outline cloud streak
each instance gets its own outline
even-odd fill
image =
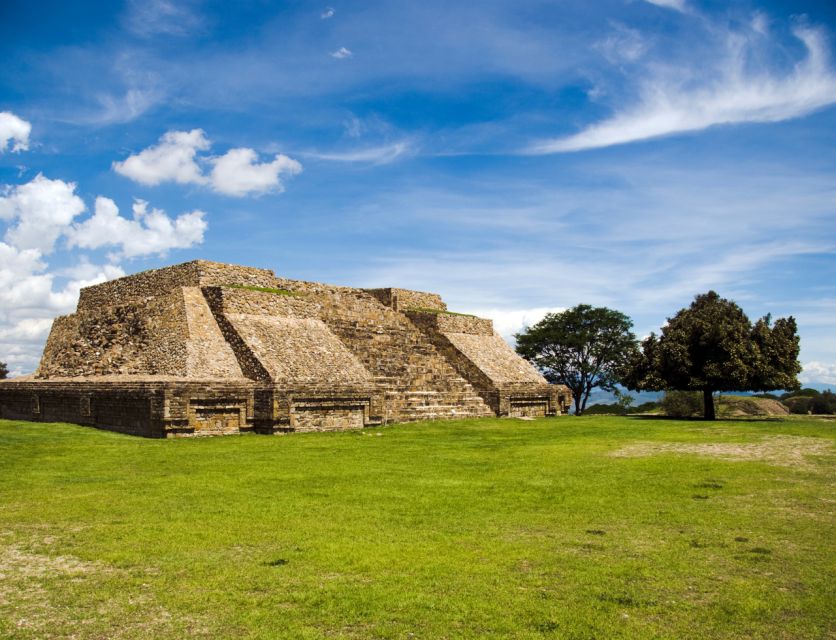
[[[412,142],[408,140],[402,140],[397,142],[371,147],[367,147],[335,152],[308,152],[303,155],[320,160],[338,162],[355,163],[353,162],[368,163],[378,165],[391,163],[397,159],[411,154],[415,150]]]
[[[345,47],[340,47],[340,48],[330,53],[331,57],[338,59],[344,59],[349,58],[353,56],[353,52]]]
[[[531,154],[546,154],[578,151],[612,146],[682,133],[698,131],[717,125],[776,122],[804,116],[836,102],[836,73],[832,70],[823,33],[816,29],[798,27],[793,33],[806,49],[806,56],[786,74],[765,70],[755,72],[748,69],[753,46],[753,38],[730,35],[726,43],[726,54],[716,69],[709,69],[704,80],[696,85],[683,82],[681,78],[689,78],[693,74],[680,70],[667,68],[654,74],[641,88],[639,104],[616,113],[611,118],[590,126],[575,135],[537,142],[525,151]]]
[[[647,3],[661,7],[666,8],[673,9],[677,11],[684,12],[688,9],[687,8],[685,0],[645,0]]]

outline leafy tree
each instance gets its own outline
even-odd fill
[[[8,375],[9,371],[7,366],[5,362],[0,362],[0,379],[6,379]]]
[[[769,314],[753,324],[738,305],[711,291],[696,297],[690,307],[680,310],[662,329],[659,337],[652,333],[642,344],[642,353],[634,362],[625,380],[627,387],[636,390],[668,390],[699,391],[703,394],[704,417],[711,420],[715,419],[713,392],[718,391],[760,391],[798,388],[796,375],[802,370],[798,361],[799,341],[795,320],[791,317],[778,319],[772,326]]]
[[[783,404],[789,409],[791,413],[796,414],[805,415],[803,414],[813,413],[813,406],[814,398],[807,396],[794,396],[783,401]]]
[[[786,393],[781,396],[781,402],[789,408],[792,413],[801,414],[832,414],[836,413],[836,395],[829,389],[823,392],[820,392],[814,389],[806,388],[797,391]]]
[[[548,314],[543,320],[517,334],[517,352],[538,367],[550,382],[564,384],[572,391],[577,416],[583,414],[591,391],[596,387],[612,391],[629,363],[634,360],[638,351],[635,335],[631,332],[632,322],[625,314],[603,307],[593,307],[589,305],[579,305],[560,313]]]
[[[818,390],[811,388],[803,388],[801,389],[787,392],[781,395],[779,399],[784,400],[793,397],[818,397],[822,394]]]
[[[660,409],[660,403],[651,401],[648,401],[634,407],[629,410],[629,413],[637,414],[638,413],[650,413],[656,411]]]
[[[668,390],[660,401],[660,405],[665,415],[672,417],[686,417],[699,416],[704,410],[703,398],[699,392]]]
[[[625,414],[630,412],[631,408],[635,401],[635,397],[631,395],[623,393],[619,389],[615,389],[614,393],[615,397],[615,403],[620,409],[620,414]]]

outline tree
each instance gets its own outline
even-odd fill
[[[6,379],[8,375],[9,371],[7,366],[5,362],[0,362],[0,379]]]
[[[621,414],[625,414],[629,412],[635,401],[635,397],[624,393],[618,389],[614,389],[615,403],[619,408]]]
[[[798,388],[797,374],[802,370],[798,361],[799,345],[796,323],[793,317],[778,319],[772,327],[769,314],[753,324],[738,305],[711,291],[696,297],[690,307],[680,310],[662,329],[659,337],[653,334],[643,341],[641,354],[637,357],[625,379],[625,384],[632,390],[674,390],[702,392],[704,417],[709,420],[715,419],[713,392],[718,391],[761,391]]]
[[[517,352],[538,367],[550,382],[564,384],[572,391],[577,416],[583,414],[592,389],[596,387],[612,391],[629,363],[635,359],[638,349],[635,335],[631,332],[632,322],[625,314],[603,307],[593,307],[589,305],[579,305],[561,313],[547,314],[543,320],[515,335],[517,343]]]

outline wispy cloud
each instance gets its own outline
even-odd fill
[[[411,155],[415,150],[415,143],[411,140],[403,140],[377,146],[330,152],[307,152],[300,155],[322,160],[337,162],[351,162],[367,163],[379,165],[391,163],[400,158]]]
[[[634,62],[643,56],[648,51],[648,46],[644,38],[638,30],[615,23],[611,33],[594,45],[611,62],[617,64],[623,62]]]
[[[803,383],[809,383],[816,382],[836,385],[836,364],[816,361],[808,361],[803,363],[803,370],[798,379]]]
[[[204,20],[198,12],[191,6],[189,0],[129,0],[123,18],[123,24],[135,35],[146,38],[161,35],[176,36],[181,37],[189,35],[204,26]]]
[[[685,12],[687,8],[685,0],[644,0],[648,3],[661,7],[673,9],[681,12]]]
[[[77,117],[77,121],[89,124],[121,124],[133,121],[144,114],[160,101],[160,93],[152,89],[130,88],[120,95],[106,94],[98,94],[97,99],[99,108]]]
[[[335,14],[336,12],[334,8],[330,7],[328,7],[320,14],[320,18],[324,20],[332,18]]]
[[[345,47],[340,47],[340,48],[330,53],[331,57],[338,59],[344,59],[349,58],[353,56],[353,52]]]
[[[576,151],[604,147],[704,129],[717,125],[751,122],[775,122],[800,117],[836,102],[836,74],[831,67],[824,35],[821,30],[808,27],[797,27],[793,33],[806,49],[806,56],[787,73],[765,68],[751,70],[755,39],[744,34],[727,34],[724,56],[714,65],[702,60],[694,61],[695,68],[683,69],[656,66],[650,78],[641,85],[639,103],[619,111],[612,117],[571,136],[538,142],[527,148],[527,153],[542,154]]]

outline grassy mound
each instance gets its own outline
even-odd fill
[[[834,536],[834,425],[812,420],[705,422],[609,417],[566,417],[532,421],[490,419],[401,425],[361,432],[152,441],[68,425],[0,421],[0,638],[50,638],[253,638],[824,638],[835,634],[836,570],[830,542]]]
[[[777,400],[765,398],[757,398],[749,396],[725,395],[721,395],[717,407],[717,414],[721,417],[769,416],[784,416],[789,415],[790,411],[784,404]]]

